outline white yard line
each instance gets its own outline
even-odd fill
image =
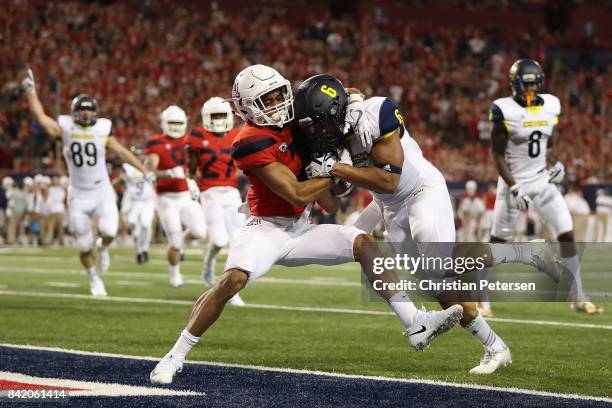
[[[201,361],[188,361],[188,363],[199,365],[207,365],[211,366],[236,368],[261,371],[267,371],[292,374],[312,375],[335,378],[353,379],[428,385],[468,389],[514,393],[546,397],[607,402],[612,402],[612,398],[601,397],[573,394],[566,394],[515,388],[498,387],[465,383],[455,383],[435,380],[431,380],[416,378],[398,378],[378,376],[358,375],[300,369],[235,364]],[[160,357],[147,357],[105,353],[100,353],[48,347],[42,347],[27,345],[22,345],[6,344],[0,343],[0,346],[8,347],[17,349],[36,350],[67,353],[79,355],[130,359],[150,361],[158,361]]]
[[[259,279],[257,283],[294,284],[299,284],[321,286],[335,286],[360,287],[361,283],[357,282],[353,282],[339,278],[314,277],[310,279],[292,279],[284,278],[264,277]],[[0,266],[0,272],[7,272],[52,275],[76,275],[85,276],[85,271],[81,269],[54,269],[21,267],[8,267]],[[121,271],[114,271],[101,273],[101,277],[108,276],[157,279],[168,280],[168,273],[135,272]],[[203,285],[200,279],[187,279],[185,283]],[[199,277],[199,275],[191,274],[182,274],[186,277]]]
[[[73,282],[59,282],[49,281],[44,283],[45,286],[54,287],[73,288],[77,288],[81,286],[79,283]]]
[[[185,300],[160,299],[150,298],[108,296],[106,297],[95,297],[90,295],[46,292],[16,291],[0,290],[0,296],[14,296],[35,297],[58,298],[76,299],[117,302],[153,304],[184,305],[192,306],[194,302]],[[245,308],[277,310],[304,312],[329,313],[387,316],[393,316],[393,312],[370,310],[342,308],[309,307],[281,305],[259,304],[246,304]],[[612,330],[612,325],[594,324],[566,322],[539,320],[516,319],[490,318],[489,321],[514,324],[541,325],[555,326],[577,328]]]

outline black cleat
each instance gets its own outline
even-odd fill
[[[136,257],[136,260],[137,264],[141,264],[145,262],[144,259],[144,254],[140,253],[138,253]]]
[[[147,253],[146,251],[142,253],[143,259],[143,263],[148,263],[149,259],[148,251]]]

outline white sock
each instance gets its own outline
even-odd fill
[[[570,282],[570,300],[573,301],[581,301],[579,302],[587,301],[587,298],[583,291],[581,274],[578,254],[568,258],[562,258],[563,263],[569,271],[571,275]]]
[[[493,257],[493,265],[499,265],[497,264],[518,262],[527,264],[531,261],[532,255],[532,247],[533,243],[494,243],[490,245],[489,243]]]
[[[204,270],[207,271],[211,270],[214,272],[215,265],[216,261],[216,257],[218,253],[219,253],[221,248],[215,245],[211,242],[208,247],[208,249],[204,259]]]
[[[169,354],[181,360],[184,360],[189,351],[196,345],[200,338],[192,335],[185,329],[182,332],[177,341],[171,350]]]
[[[141,253],[140,242],[140,238],[141,230],[139,224],[137,224],[132,227],[132,233],[131,235],[135,245],[137,253]]]
[[[141,247],[144,253],[149,251],[151,239],[152,231],[151,227],[143,227],[145,226],[141,227],[141,237],[140,235]]]
[[[86,269],[88,275],[90,279],[94,278],[98,276],[95,265],[90,268]]]
[[[412,302],[406,292],[401,291],[393,295],[389,300],[389,305],[394,312],[401,321],[405,328],[412,327],[414,318],[417,312],[417,309]]]
[[[479,313],[465,328],[488,349],[496,350],[496,351],[505,349],[507,346],[500,337],[496,335],[484,318],[483,318]]]
[[[175,264],[177,265],[169,265],[169,271],[171,276],[175,276],[179,274],[180,274],[180,263]]]
[[[487,267],[477,271],[477,277],[478,281],[484,280],[489,281],[491,273],[492,273],[492,267]],[[484,306],[485,303],[489,304],[489,293],[488,288],[486,288],[479,291],[479,299]],[[490,306],[486,308],[490,308]]]

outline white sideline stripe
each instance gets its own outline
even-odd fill
[[[292,284],[299,284],[321,286],[336,286],[359,287],[362,285],[358,282],[353,282],[339,278],[332,278],[316,277],[309,279],[294,279],[284,278],[264,277],[257,280],[261,283]],[[85,271],[81,269],[53,269],[21,267],[4,267],[0,266],[0,271],[5,272],[54,275],[74,275],[85,276]],[[106,276],[127,277],[132,277],[168,280],[167,274],[160,273],[140,272],[114,271],[116,272],[105,272],[101,273],[102,277]],[[191,284],[203,285],[200,279],[188,279],[184,282]],[[195,277],[200,275],[190,274],[182,274],[186,277]]]
[[[612,402],[612,398],[573,394],[565,394],[550,392],[516,388],[510,388],[490,386],[466,383],[455,383],[436,380],[432,380],[416,378],[398,378],[377,376],[346,374],[311,370],[236,364],[204,361],[186,361],[190,364],[247,369],[252,370],[277,372],[284,373],[313,375],[327,377],[404,383],[429,385],[502,392],[570,399],[585,400],[607,402]],[[130,359],[149,361],[159,361],[159,358],[147,356],[137,356],[107,353],[82,351],[52,347],[44,347],[28,345],[20,345],[0,343],[0,346],[19,349],[48,351],[90,356]]]
[[[66,388],[80,388],[86,390],[71,390],[66,392],[70,397],[85,396],[108,396],[112,397],[119,396],[201,396],[205,395],[204,393],[153,387],[134,386],[114,383],[104,383],[65,379],[57,378],[37,377],[6,371],[0,371],[0,379],[38,385]]]
[[[76,288],[80,287],[80,283],[70,282],[59,282],[49,281],[44,283],[45,286],[55,287],[72,288]]]
[[[188,305],[193,306],[194,302],[185,300],[159,299],[150,298],[128,297],[109,296],[105,297],[96,297],[91,295],[44,292],[16,291],[0,290],[0,296],[20,296],[75,299],[121,302],[153,304]],[[278,310],[306,312],[331,313],[386,316],[394,316],[393,312],[371,310],[340,308],[309,307],[247,303],[243,308]],[[551,321],[496,318],[487,318],[488,321],[517,324],[559,326],[577,328],[582,328],[612,330],[612,325],[594,324]]]
[[[150,282],[132,281],[125,280],[121,280],[114,283],[117,285],[124,286],[146,286],[150,285]]]

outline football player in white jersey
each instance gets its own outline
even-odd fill
[[[142,163],[127,149],[112,137],[112,124],[110,120],[97,117],[97,102],[91,96],[81,95],[74,98],[71,104],[71,115],[59,115],[57,121],[47,115],[38,97],[32,71],[27,69],[21,82],[27,98],[29,108],[35,119],[52,138],[61,138],[63,145],[63,152],[68,168],[70,183],[68,190],[68,203],[70,222],[70,229],[80,251],[80,259],[88,274],[90,282],[91,294],[95,296],[106,296],[106,289],[96,270],[96,260],[93,252],[94,244],[92,217],[96,215],[98,222],[98,230],[101,237],[101,244],[98,248],[101,271],[107,270],[110,262],[108,247],[116,235],[118,227],[118,211],[115,194],[110,181],[106,165],[106,150],[108,149],[116,154],[125,162],[129,163],[144,173],[146,170]]]
[[[136,262],[140,264],[148,262],[148,255],[152,234],[152,225],[155,212],[155,205],[156,195],[155,188],[152,182],[146,179],[144,174],[130,164],[124,163],[122,166],[122,173],[121,178],[126,182],[126,189],[122,201],[122,212],[126,217],[136,249]],[[144,150],[140,147],[134,146],[130,149],[139,160],[144,160]]]
[[[404,248],[413,242],[420,243],[428,253],[441,249],[440,257],[453,256],[453,245],[429,245],[429,243],[455,243],[455,232],[453,210],[444,177],[423,155],[418,145],[405,128],[402,116],[396,104],[387,97],[373,97],[366,100],[354,89],[348,96],[340,81],[329,75],[317,75],[303,82],[296,93],[294,107],[299,135],[306,139],[314,156],[324,154],[312,161],[307,170],[309,177],[333,176],[372,191],[374,200],[353,225],[369,233],[383,217],[388,241]],[[485,346],[485,354],[480,364],[469,372],[476,374],[489,374],[511,362],[511,355],[507,346],[478,313],[475,303],[444,299],[445,293],[438,293],[437,297],[444,309],[460,303],[464,311],[461,325]],[[454,255],[469,256],[475,258],[484,256],[488,263],[520,262],[557,274],[561,267],[552,252],[543,247],[535,249],[527,245],[517,247],[474,244],[455,249]],[[353,164],[341,162],[333,151],[340,147],[348,148]],[[401,291],[398,295],[408,300],[408,295]]]
[[[547,171],[547,149],[551,146],[553,130],[561,113],[560,101],[556,96],[541,92],[544,79],[544,74],[538,62],[530,59],[516,60],[509,71],[509,80],[513,95],[495,100],[490,109],[490,118],[493,123],[492,134],[493,157],[500,176],[498,180],[497,195],[494,211],[494,222],[491,235],[491,242],[506,242],[512,238],[512,231],[521,210],[533,207],[561,244],[561,257],[569,273],[571,306],[572,310],[589,314],[602,313],[603,309],[590,302],[582,288],[579,260],[574,242],[572,218],[565,201],[555,184],[561,183],[565,173],[563,164],[558,161]]]

